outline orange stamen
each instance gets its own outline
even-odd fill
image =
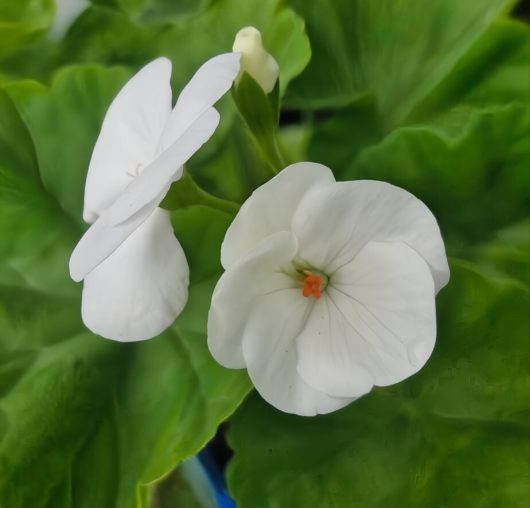
[[[304,285],[302,293],[304,297],[308,297],[313,296],[317,299],[319,299],[321,295],[321,291],[324,280],[322,276],[314,274],[308,271],[304,280]]]

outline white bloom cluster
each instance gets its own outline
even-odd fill
[[[436,336],[435,294],[449,281],[449,271],[444,246],[436,220],[424,204],[403,189],[378,181],[336,182],[330,169],[315,163],[303,162],[289,166],[254,192],[242,206],[228,230],[220,254],[224,271],[213,293],[208,321],[208,346],[217,361],[228,368],[246,368],[257,390],[269,403],[286,412],[308,415],[335,411],[368,392],[374,386],[391,385],[416,373],[425,363],[433,350]],[[219,123],[219,115],[213,105],[243,72],[249,72],[268,94],[278,79],[278,65],[262,47],[260,33],[250,26],[238,32],[233,52],[212,58],[199,69],[171,108],[171,63],[162,57],[145,66],[125,85],[108,109],[87,173],[83,218],[91,225],[72,253],[69,272],[75,281],[83,280],[82,317],[87,327],[97,334],[119,341],[135,341],[155,337],[170,325],[187,303],[188,264],[172,228],[168,212],[158,207],[172,183],[181,177],[184,163],[210,138]]]

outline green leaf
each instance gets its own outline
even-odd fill
[[[467,257],[466,246],[473,243],[484,241],[498,229],[509,225],[526,217],[528,206],[528,163],[530,150],[528,137],[529,117],[527,105],[514,103],[506,106],[477,109],[464,106],[455,108],[429,125],[423,124],[396,129],[380,143],[364,149],[344,172],[340,172],[340,167],[336,168],[341,179],[373,179],[387,181],[408,190],[426,203],[439,221],[451,254]]]
[[[190,276],[192,283],[199,283],[217,277],[223,271],[220,260],[220,246],[224,238],[225,233],[233,218],[232,214],[225,213],[203,206],[194,206],[172,212],[172,221],[175,233],[185,251],[190,269]],[[197,235],[198,230],[201,234]]]
[[[490,109],[494,106],[501,108],[513,102],[526,104],[530,88],[527,76],[530,69],[528,57],[529,49],[528,26],[516,22],[503,20],[495,23],[464,56],[450,73],[414,110],[404,122],[414,128],[423,129],[434,123],[444,131],[449,127],[453,130],[472,130],[478,127],[466,124],[473,116],[461,114],[468,107],[467,111]],[[323,120],[315,122],[313,134],[309,147],[309,159],[326,164],[339,174],[343,174],[344,168],[354,165],[355,160],[365,148],[380,143],[387,133],[377,107],[376,97],[369,94],[360,97],[349,105],[339,109]],[[450,126],[446,120],[444,127],[439,125],[444,117],[453,119]],[[516,128],[514,138],[520,137],[520,129]],[[514,140],[503,140],[502,143],[514,144]],[[489,139],[495,146],[499,141]],[[504,137],[510,136],[505,132]],[[375,172],[373,177],[378,178]]]
[[[380,120],[375,97],[370,94],[360,97],[349,105],[336,111],[332,116],[315,124],[309,146],[309,160],[325,164],[338,174],[351,165],[360,152],[366,147],[377,143],[383,139],[385,132]]]
[[[172,183],[166,195],[163,199],[159,206],[167,210],[175,210],[192,206],[205,206],[227,213],[232,219],[239,209],[239,204],[218,198],[206,192],[198,186],[187,170],[183,172],[181,176],[177,181]]]
[[[190,172],[198,183],[209,192],[231,201],[241,203],[252,193],[254,189],[266,182],[271,177],[271,172],[265,161],[261,159],[255,143],[249,137],[248,132],[243,122],[234,122],[230,127],[227,133],[217,132],[209,142],[207,149],[191,159],[188,165]]]
[[[172,0],[89,0],[94,4],[123,10],[128,12],[137,20],[143,22],[148,22],[161,21],[180,16],[185,16],[200,10],[211,0],[180,0],[176,2]]]
[[[35,82],[25,82],[6,86],[6,91],[10,95],[26,124],[34,142],[42,182],[45,188],[57,201],[60,206],[71,215],[74,220],[81,221],[85,177],[92,150],[100,128],[103,116],[110,102],[131,74],[122,69],[112,69],[103,74],[98,67],[66,68],[58,73],[50,88],[46,87]]]
[[[264,141],[275,136],[277,125],[277,112],[268,96],[254,78],[246,72],[244,72],[238,84],[232,88],[232,95],[239,111],[253,134],[259,139]]]
[[[78,293],[65,270],[74,241],[79,235],[79,229],[65,216],[55,200],[50,195],[45,193],[40,176],[34,147],[29,131],[18,114],[14,104],[4,90],[0,90],[0,229],[2,237],[10,240],[0,242],[0,283],[19,288],[30,288],[36,291],[44,291],[49,287],[53,287],[57,295],[73,295]]]
[[[499,275],[504,274],[519,280],[523,284],[527,285],[529,278],[529,242],[530,220],[527,218],[522,221],[496,232],[491,239],[475,247],[470,253],[472,259],[488,268],[492,269]]]
[[[84,63],[97,63],[101,65],[110,65],[114,64],[129,65],[137,69],[160,54],[151,50],[157,37],[161,33],[161,28],[144,27],[136,24],[129,14],[123,11],[104,7],[94,6],[86,9],[77,19],[66,34],[64,38],[55,48],[54,52],[45,63],[42,73],[46,74],[53,71],[61,66]]]
[[[469,264],[454,261],[451,282],[438,298],[439,330],[436,348],[427,364],[417,375],[393,387],[375,389],[343,410],[324,416],[305,418],[280,413],[254,395],[237,411],[229,434],[229,441],[235,452],[228,475],[230,489],[240,507],[345,507],[374,508],[404,505],[412,508],[526,506],[528,491],[528,373],[527,320],[528,290],[520,284],[488,277]]]
[[[281,128],[278,133],[278,139],[281,152],[285,159],[288,165],[305,160],[312,160],[307,156],[309,142],[311,135],[311,129],[306,125],[289,125]]]
[[[205,471],[198,458],[194,457],[180,466],[157,485],[156,489],[153,495],[153,500],[149,506],[153,508],[216,508],[217,506],[213,490],[209,483]]]
[[[266,94],[254,78],[245,71],[239,81],[232,89],[232,95],[239,111],[249,130],[250,138],[255,145],[256,150],[260,155],[260,159],[266,161],[273,175],[285,167],[277,143],[276,132],[278,124],[279,100],[279,81],[277,80],[274,88],[270,94]]]
[[[267,0],[260,2],[241,2],[237,0],[215,0],[199,11],[188,16],[180,16],[168,19],[164,16],[161,21],[147,26],[139,24],[130,13],[97,6],[87,9],[74,25],[63,42],[55,63],[67,63],[96,62],[110,64],[127,64],[136,67],[161,55],[171,58],[174,64],[173,80],[174,90],[180,90],[199,66],[208,58],[231,50],[235,35],[239,29],[247,25],[256,26],[262,33],[265,46],[278,62],[280,67],[280,83],[284,92],[287,84],[306,67],[310,54],[309,43],[305,33],[303,20],[279,0]]]
[[[510,20],[500,20],[493,24],[486,32],[471,48],[458,63],[449,75],[416,107],[407,120],[410,124],[428,120],[461,102],[477,107],[484,107],[484,105],[505,105],[514,101],[527,102],[530,91],[530,84],[527,78],[530,68],[529,62],[530,36],[528,25]]]
[[[34,173],[38,172],[36,157],[34,152],[30,135],[25,125],[19,117],[9,97],[1,89],[0,94],[0,159],[3,164],[16,169],[22,172]]]
[[[226,370],[214,362],[206,346],[206,322],[211,292],[220,272],[219,249],[231,216],[214,210],[195,207],[174,213],[175,229],[187,255],[192,272],[188,304],[173,326],[158,338],[136,344],[118,344],[90,334],[80,322],[80,286],[68,279],[68,257],[82,232],[74,213],[79,213],[89,147],[97,133],[104,109],[125,77],[124,71],[93,68],[70,69],[61,74],[50,89],[31,83],[10,84],[0,95],[0,136],[0,236],[10,238],[0,246],[0,505],[12,508],[101,508],[126,508],[143,503],[151,485],[185,459],[196,453],[213,435],[219,423],[233,412],[250,387],[245,373]],[[45,118],[53,118],[55,128],[46,127]],[[195,235],[201,230],[201,242]]]
[[[0,60],[23,49],[34,41],[48,29],[52,22],[55,10],[55,5],[53,0],[19,0],[15,1],[4,1],[0,3],[0,51]]]
[[[479,0],[471,2],[462,2],[458,0],[377,0],[373,1],[355,0],[319,0],[310,2],[291,0],[290,2],[306,21],[313,54],[310,64],[289,90],[288,105],[303,108],[333,107],[348,104],[358,96],[371,92],[375,94],[382,119],[387,127],[397,124],[410,112],[414,105],[440,83],[481,34],[486,30],[496,16],[511,3],[504,0]]]
[[[58,299],[52,296],[2,288],[0,303],[2,334],[1,375],[3,391],[0,406],[2,417],[2,438],[0,444],[0,505],[14,508],[58,506],[91,506],[129,508],[141,486],[152,483],[168,472],[180,461],[196,453],[214,434],[218,424],[230,414],[249,389],[243,373],[225,370],[213,361],[206,347],[204,326],[212,282],[192,286],[186,311],[173,327],[157,339],[133,345],[117,345],[83,332],[79,317],[79,301]],[[54,490],[66,497],[62,503],[55,499]]]

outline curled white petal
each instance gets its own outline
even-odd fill
[[[193,123],[219,100],[231,87],[240,67],[240,55],[236,53],[225,53],[212,58],[202,65],[181,92],[165,127],[162,142],[163,149],[167,148],[177,140],[189,127]]]
[[[93,151],[86,179],[83,219],[91,224],[104,210],[108,208],[144,166],[150,163],[157,154],[161,137],[171,112],[171,90],[170,86],[171,62],[166,58],[158,58],[144,67],[125,84],[111,104],[104,119],[101,130]]]
[[[126,342],[148,339],[157,335],[171,325],[186,303],[189,272],[185,256],[180,245],[174,236],[168,212],[157,208],[143,224],[139,227],[107,258],[85,277],[82,300],[82,317],[85,324],[91,331],[104,337],[118,341]]]

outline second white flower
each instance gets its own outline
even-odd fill
[[[436,334],[435,293],[448,282],[449,272],[444,246],[436,220],[424,204],[409,193],[392,185],[375,181],[336,182],[329,168],[313,163],[298,163],[287,168],[252,194],[243,206],[226,234],[221,255],[225,270],[213,294],[208,324],[208,344],[213,355],[222,365],[232,368],[246,368],[257,390],[269,403],[286,412],[309,415],[334,411],[366,393],[374,386],[391,385],[411,376],[423,366],[433,350]]]

